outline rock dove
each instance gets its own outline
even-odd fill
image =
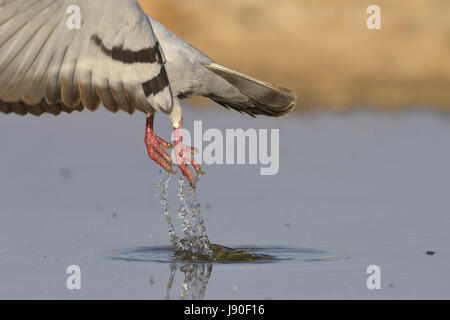
[[[23,115],[30,114],[37,116],[46,113],[57,115],[63,112],[69,113],[85,109],[94,110],[100,105],[113,112],[121,110],[131,114],[137,109],[146,115],[145,141],[150,158],[170,173],[174,173],[172,160],[165,149],[174,148],[178,166],[191,184],[196,184],[189,163],[198,173],[202,173],[200,167],[193,159],[194,149],[183,144],[181,135],[182,121],[181,100],[194,96],[204,96],[223,106],[252,116],[261,115],[276,117],[288,114],[295,106],[298,97],[290,90],[258,80],[220,65],[199,50],[175,35],[159,22],[145,14],[137,0],[0,0],[0,112]],[[173,145],[157,136],[153,130],[154,116],[159,111],[166,113],[172,122],[175,132]]]

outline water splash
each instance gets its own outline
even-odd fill
[[[210,263],[172,263],[170,266],[170,274],[169,279],[165,293],[165,300],[171,300],[170,293],[171,292],[177,270],[179,270],[184,273],[184,279],[179,297],[182,300],[200,300],[204,299],[207,286],[212,273],[213,265]]]
[[[196,190],[191,187],[184,176],[180,177],[178,191],[179,205],[176,216],[177,216],[181,230],[178,236],[170,214],[169,199],[169,184],[171,177],[170,175],[157,184],[155,193],[163,207],[165,216],[169,227],[169,235],[171,243],[174,247],[176,255],[182,259],[194,261],[209,261],[213,260],[213,251],[211,248],[211,243],[207,235],[205,224],[201,214],[201,206],[197,199]]]
[[[157,184],[155,194],[162,204],[165,216],[168,224],[170,241],[174,249],[175,259],[187,261],[204,262],[218,261],[223,262],[249,262],[272,259],[273,257],[262,254],[256,254],[246,250],[240,249],[234,249],[214,244],[210,242],[201,213],[201,206],[197,199],[196,189],[191,187],[187,180],[184,176],[180,177],[178,181],[179,185],[177,195],[178,195],[179,205],[176,214],[177,222],[177,226],[173,223],[170,212],[169,199],[169,183],[171,179],[170,174]],[[177,227],[181,231],[177,234]],[[199,176],[196,175],[197,184]]]
[[[169,197],[168,187],[171,179],[171,175],[169,175],[161,181],[156,186],[155,196],[159,199],[163,207],[165,217],[167,221],[169,229],[169,235],[171,244],[177,249],[175,250],[182,250],[179,246],[180,241],[176,233],[175,228],[170,215],[170,209],[168,195]]]
[[[207,234],[205,224],[201,214],[201,206],[197,199],[196,190],[190,186],[185,177],[183,175],[179,180],[179,185],[178,196],[180,201],[180,205],[177,212],[177,215],[181,222],[184,237],[181,241],[183,248],[182,254],[188,253],[187,259],[195,260],[211,260],[213,257],[213,252],[211,248],[211,244]]]

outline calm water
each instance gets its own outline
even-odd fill
[[[247,262],[214,262],[192,263],[175,255],[163,206],[155,195],[155,187],[165,176],[147,157],[143,139],[145,119],[142,115],[109,114],[104,111],[44,118],[0,116],[0,298],[45,298],[81,299],[88,298],[188,299],[252,299],[345,298],[381,299],[398,298],[450,298],[449,254],[450,204],[449,138],[450,134],[450,118],[435,113],[418,111],[389,115],[366,112],[336,114],[327,113],[280,119],[261,118],[256,120],[216,107],[192,110],[185,106],[185,125],[191,129],[194,120],[203,120],[203,128],[280,128],[280,173],[274,176],[259,176],[259,166],[216,165],[202,167],[207,174],[199,182],[196,195],[210,243],[270,258]],[[168,199],[176,234],[184,234],[179,225],[178,177],[173,177],[168,190]],[[79,265],[82,273],[82,288],[79,292],[66,290],[66,268],[70,265]],[[367,266],[379,265],[382,272],[382,290],[367,290]],[[157,119],[157,130],[162,137],[169,137],[171,123],[161,114]],[[436,255],[426,255],[431,249]]]

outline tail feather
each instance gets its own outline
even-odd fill
[[[225,80],[238,90],[239,94],[230,96],[212,93],[207,97],[223,106],[252,116],[261,115],[276,117],[286,115],[294,109],[297,101],[297,95],[293,91],[259,80],[217,64],[211,63],[204,66]]]

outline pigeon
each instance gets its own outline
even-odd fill
[[[123,111],[132,114],[137,110],[146,115],[145,141],[149,157],[169,173],[176,173],[173,169],[174,163],[166,150],[174,148],[176,164],[193,187],[196,180],[189,166],[199,174],[204,174],[194,158],[195,149],[183,144],[182,129],[183,122],[181,100],[195,96],[207,97],[222,106],[254,117],[260,115],[275,117],[286,115],[294,109],[298,97],[293,91],[251,77],[221,65],[199,50],[174,34],[159,22],[145,14],[137,0],[0,0],[0,113],[39,116],[45,113],[56,115],[87,109],[93,111],[102,105],[111,112]],[[158,111],[167,114],[173,125],[174,135],[173,144],[157,136],[154,131],[154,118]]]

